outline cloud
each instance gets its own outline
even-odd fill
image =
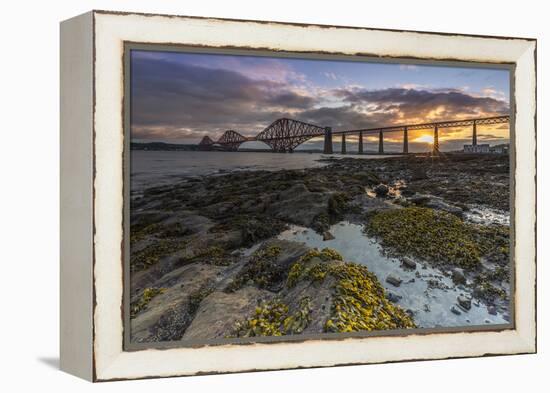
[[[223,69],[215,69],[173,62],[165,59],[137,57],[132,62],[131,114],[132,130],[143,139],[158,139],[163,132],[168,139],[180,138],[189,134],[189,130],[196,132],[220,133],[227,129],[237,129],[244,133],[256,134],[265,124],[284,114],[292,114],[311,107],[316,102],[315,98],[294,90],[290,84],[269,80],[255,80],[235,71]],[[146,136],[150,129],[150,138]]]
[[[458,88],[432,89],[418,85],[412,85],[375,90],[356,85],[349,85],[337,88],[321,88],[304,79],[304,75],[285,68],[277,61],[239,63],[229,57],[209,63],[178,61],[169,56],[139,56],[132,57],[131,90],[131,120],[132,137],[138,140],[159,140],[197,143],[205,134],[217,139],[225,130],[233,129],[246,136],[254,136],[279,117],[288,117],[324,126],[331,126],[334,130],[380,127],[392,125],[505,114],[509,112],[509,104],[491,90],[478,96]],[[464,137],[460,130],[447,130],[444,135],[457,138]],[[330,73],[327,78],[339,78],[336,74]],[[269,77],[271,68],[276,78]]]
[[[504,114],[509,112],[509,105],[504,101],[489,97],[477,97],[456,89],[423,90],[399,88],[391,88],[379,90],[340,90],[339,94],[345,102],[358,106],[366,104],[375,104],[382,111],[392,111],[400,114],[401,119],[412,120],[427,120],[431,121],[453,119],[460,117],[469,117]]]

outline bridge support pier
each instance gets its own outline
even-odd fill
[[[346,135],[344,134],[342,134],[341,147],[341,154],[346,154]]]
[[[477,144],[477,125],[475,120],[474,119],[473,126],[472,143],[473,146],[476,146]]]
[[[439,154],[439,148],[438,131],[438,127],[436,124],[434,128],[433,141],[433,154],[435,155]]]
[[[408,153],[408,128],[406,127],[404,127],[403,142],[403,153]]]
[[[358,154],[363,154],[363,133],[361,130],[359,133],[358,150]]]
[[[324,145],[324,149],[323,153],[326,154],[333,154],[332,137],[332,131],[331,127],[325,127]]]
[[[381,131],[379,131],[379,147],[378,152],[379,154],[383,154],[384,153],[383,138],[383,132]]]

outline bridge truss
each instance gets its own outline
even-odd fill
[[[325,133],[325,128],[300,121],[286,118],[282,118],[275,121],[255,137],[256,140],[261,141],[269,145],[275,152],[291,152],[300,144],[316,136],[323,136]]]
[[[275,121],[267,127],[255,137],[246,137],[233,130],[228,130],[215,142],[207,136],[203,137],[198,147],[206,149],[216,144],[228,150],[236,151],[241,144],[247,141],[260,141],[265,143],[276,152],[291,152],[299,145],[315,137],[324,136],[325,140],[324,152],[332,155],[332,135],[342,135],[342,154],[346,154],[346,135],[359,134],[359,154],[363,153],[363,135],[378,134],[379,138],[379,144],[378,153],[384,153],[383,138],[385,132],[403,132],[403,152],[408,154],[408,131],[432,129],[434,135],[433,150],[436,154],[439,150],[439,129],[455,127],[472,127],[472,144],[477,145],[477,126],[510,123],[510,115],[501,116],[412,124],[407,124],[378,127],[332,131],[330,127],[323,127],[313,124],[287,118],[282,118]]]

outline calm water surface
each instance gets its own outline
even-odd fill
[[[322,158],[343,157],[339,155],[326,155],[319,153],[295,153],[291,154],[262,152],[207,152],[185,151],[151,151],[133,150],[131,154],[130,172],[131,176],[131,191],[140,191],[148,187],[163,185],[191,176],[198,176],[216,174],[227,172],[247,170],[264,170],[297,169],[317,167],[327,164],[317,161]],[[384,158],[389,156],[354,156],[354,158],[369,159]]]

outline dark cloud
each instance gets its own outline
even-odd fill
[[[247,136],[254,136],[279,117],[289,117],[323,126],[332,126],[335,130],[386,126],[420,119],[445,120],[463,117],[488,116],[508,113],[509,107],[506,102],[494,98],[471,95],[457,89],[440,89],[436,90],[393,88],[377,90],[342,88],[315,93],[316,89],[297,89],[293,84],[280,81],[254,79],[234,69],[215,69],[162,59],[134,57],[132,61],[131,78],[131,117],[133,138],[140,140],[158,140],[195,142],[208,135],[215,139],[228,129],[233,129]],[[335,100],[340,103],[336,107],[325,104]]]
[[[402,118],[422,118],[432,114],[434,110],[438,110],[437,117],[441,119],[454,119],[458,115],[468,115],[472,116],[485,115],[496,115],[508,113],[509,109],[508,103],[491,97],[480,97],[468,94],[460,90],[454,89],[423,90],[399,88],[389,88],[381,90],[352,90],[340,89],[335,93],[346,102],[356,105],[370,105],[373,111],[386,111],[397,113]]]
[[[132,77],[132,128],[141,139],[157,139],[161,128],[168,138],[176,138],[187,134],[187,130],[202,133],[207,132],[214,133],[230,129],[237,129],[244,133],[256,132],[267,123],[290,111],[301,110],[311,107],[315,102],[315,98],[296,93],[283,83],[265,80],[254,80],[234,71],[219,69],[213,69],[149,58],[133,58],[131,71]],[[147,138],[147,129],[151,138]]]

